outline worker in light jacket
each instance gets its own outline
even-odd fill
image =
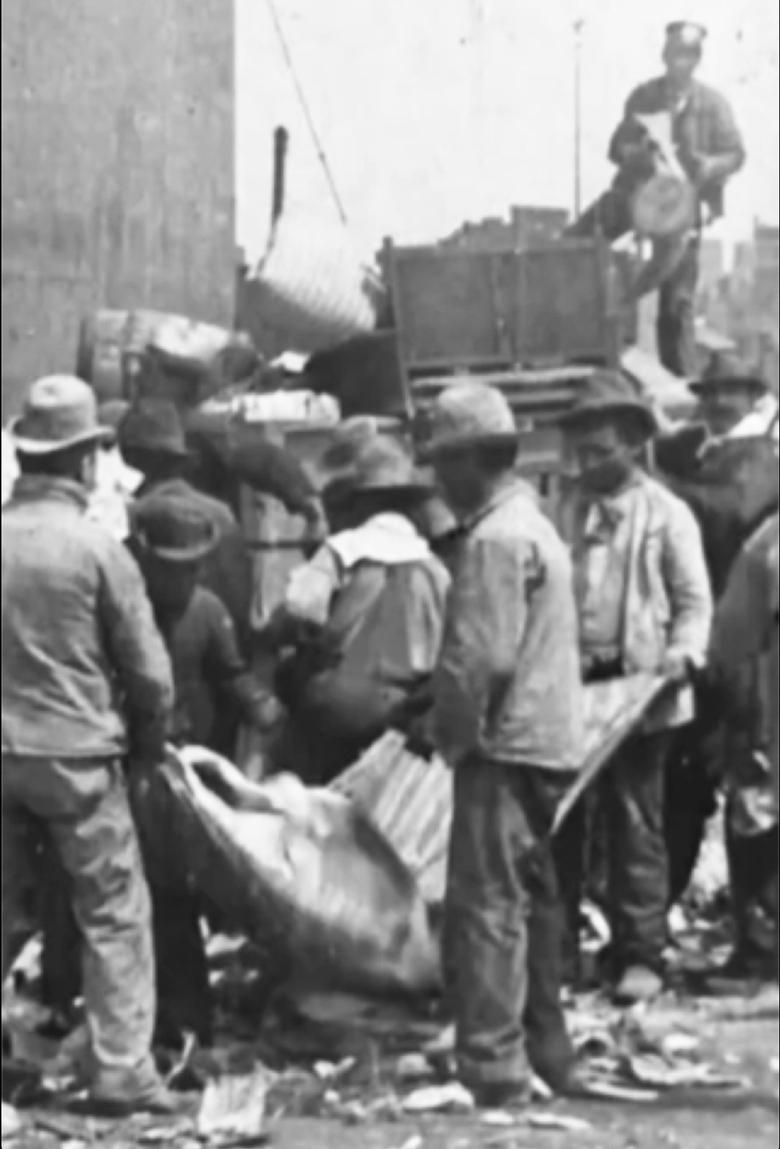
[[[451,554],[453,577],[441,653],[433,679],[433,739],[454,773],[454,811],[446,897],[444,971],[456,1021],[456,1048],[460,1076],[483,1106],[524,1104],[529,1098],[532,1069],[558,1091],[567,1092],[574,1086],[574,1058],[561,1007],[561,907],[548,837],[557,804],[577,769],[583,734],[576,614],[570,561],[562,542],[514,471],[519,442],[512,412],[500,391],[473,382],[447,386],[433,407],[431,437],[424,451],[461,526]]]
[[[690,377],[695,372],[694,302],[698,278],[701,235],[705,212],[712,221],[724,214],[724,189],[729,178],[743,166],[746,158],[743,140],[726,97],[695,79],[707,33],[703,26],[679,21],[668,24],[663,56],[666,73],[638,86],[628,97],[623,118],[610,141],[609,158],[619,169],[612,186],[570,229],[570,234],[583,237],[599,231],[612,242],[633,229],[632,198],[637,189],[654,171],[652,148],[637,117],[668,112],[672,118],[672,134],[678,160],[697,192],[699,218],[682,260],[660,289],[657,328],[658,355],[668,370],[681,377]]]
[[[300,773],[309,783],[325,783],[357,759],[358,755],[400,718],[406,703],[432,673],[438,655],[450,577],[418,526],[418,515],[431,494],[431,481],[417,471],[408,452],[397,442],[372,433],[334,444],[320,463],[320,479],[331,535],[310,560],[292,573],[282,606],[269,626],[276,647],[286,651],[277,674],[277,690],[290,715],[274,753],[276,764]]]
[[[665,676],[676,686],[649,714],[642,733],[623,747],[606,776],[602,797],[609,854],[609,885],[616,997],[625,1003],[654,997],[662,988],[662,956],[666,941],[668,878],[664,828],[664,778],[675,730],[694,718],[692,677],[705,666],[712,614],[712,598],[699,527],[687,506],[641,468],[638,458],[656,430],[655,416],[621,374],[597,370],[584,387],[574,407],[562,418],[566,452],[575,466],[575,480],[564,493],[559,510],[561,530],[572,548],[583,672],[587,681],[604,681],[643,671]],[[569,857],[566,868],[576,874],[579,862]]]
[[[69,893],[82,945],[84,994],[91,1063],[89,1103],[99,1113],[168,1112],[174,1107],[158,1076],[151,1052],[156,997],[149,896],[126,792],[122,762],[128,755],[135,771],[153,769],[160,759],[173,696],[171,668],[136,566],[120,542],[87,518],[88,493],[94,482],[97,449],[107,433],[97,422],[95,395],[81,380],[57,376],[32,385],[23,414],[11,427],[21,473],[2,515],[2,974],[4,983],[24,936],[18,929],[20,901],[35,863],[31,845],[45,834],[69,880]]]

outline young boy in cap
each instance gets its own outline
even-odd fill
[[[423,450],[462,529],[453,556],[453,586],[448,602],[441,654],[434,674],[432,727],[436,744],[454,772],[454,809],[445,916],[444,965],[456,1021],[456,1049],[460,1075],[482,1106],[495,1107],[529,1100],[532,1069],[560,1093],[574,1088],[574,1057],[561,1007],[561,907],[548,836],[556,807],[578,767],[583,732],[576,615],[570,562],[563,543],[514,471],[519,442],[512,412],[500,391],[473,382],[447,386],[431,409],[431,437]]]
[[[671,114],[673,139],[680,164],[696,190],[699,210],[696,230],[680,263],[660,288],[657,327],[659,357],[668,370],[681,377],[690,377],[695,369],[694,299],[698,277],[701,226],[705,224],[704,211],[712,220],[724,215],[724,185],[744,164],[746,156],[742,138],[727,100],[718,92],[695,79],[707,33],[701,25],[678,21],[667,25],[663,59],[666,73],[638,86],[628,97],[622,121],[610,141],[609,158],[620,169],[612,186],[570,229],[572,235],[591,235],[600,230],[612,242],[633,229],[631,206],[635,191],[654,171],[652,148],[637,117],[667,113]]]
[[[654,415],[622,374],[597,370],[562,421],[568,454],[574,462],[576,479],[560,503],[560,526],[573,554],[583,674],[587,681],[605,681],[640,672],[666,676],[674,686],[648,717],[641,732],[620,751],[604,779],[603,799],[607,838],[616,997],[623,1003],[652,998],[661,990],[668,901],[668,877],[664,825],[664,776],[675,730],[693,719],[692,675],[705,666],[712,613],[711,593],[699,528],[688,507],[642,469],[639,456],[657,429]],[[574,874],[582,860],[571,857],[567,867]]]
[[[95,476],[96,452],[107,432],[98,424],[94,394],[81,380],[59,376],[41,380],[30,388],[24,413],[11,427],[21,474],[2,516],[2,881],[2,981],[6,978],[24,937],[19,932],[19,901],[32,866],[30,824],[46,832],[69,880],[70,894],[84,953],[83,984],[91,1058],[90,1103],[101,1112],[168,1111],[173,1106],[157,1075],[151,1053],[156,1001],[150,902],[124,782],[122,760],[129,755],[132,770],[152,768],[159,760],[173,697],[170,663],[156,628],[139,572],[123,546],[87,518],[88,497]]]

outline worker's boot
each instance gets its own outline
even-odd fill
[[[178,1114],[188,1107],[185,1099],[170,1092],[165,1086],[152,1065],[147,1068],[128,1074],[98,1074],[90,1089],[86,1101],[78,1108],[92,1115],[109,1118],[123,1118],[138,1114],[147,1114],[163,1116]]]

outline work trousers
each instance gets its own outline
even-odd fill
[[[599,832],[603,834],[606,854],[608,911],[612,933],[612,954],[615,976],[621,976],[629,966],[639,964],[660,971],[665,946],[669,891],[668,862],[664,825],[666,767],[675,732],[665,731],[631,739],[617,754],[604,775],[596,797]],[[585,838],[585,820],[582,804],[572,814],[572,819],[556,843],[556,859],[565,903],[570,914],[576,913],[584,886]],[[569,931],[576,931],[577,923],[569,918]]]
[[[741,837],[728,828],[726,837],[735,933],[735,957],[760,973],[774,966],[777,927],[778,889],[778,827],[771,830],[751,837]]]
[[[458,1067],[464,1083],[475,1089],[491,1085],[526,1086],[530,1068],[551,1083],[564,1080],[575,1060],[560,1002],[562,915],[548,835],[554,812],[569,777],[517,763],[508,764],[475,759],[456,767],[454,782],[454,814],[449,861],[444,943],[444,972],[456,1023]]]
[[[35,856],[41,834],[47,834],[67,877],[83,949],[83,988],[95,1079],[104,1088],[138,1086],[156,1079],[151,1054],[156,999],[150,901],[119,760],[63,760],[2,755],[2,978],[6,977],[26,937],[29,924],[24,901],[37,865]]]
[[[682,378],[692,378],[696,370],[695,315],[695,297],[699,274],[700,238],[698,232],[690,241],[682,259],[659,289],[656,333],[658,356],[662,364],[673,374]],[[600,234],[611,244],[632,230],[633,223],[629,196],[620,189],[613,187],[608,190],[575,221],[566,232],[568,236],[587,238]]]

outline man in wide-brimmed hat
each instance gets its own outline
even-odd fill
[[[124,547],[87,518],[88,492],[94,480],[96,452],[107,431],[98,422],[94,392],[81,380],[57,375],[31,385],[23,413],[10,427],[22,472],[2,516],[2,717],[2,980],[6,977],[20,946],[18,903],[31,865],[30,819],[46,826],[60,862],[68,874],[70,894],[84,948],[84,990],[93,1074],[90,1084],[90,1102],[103,1112],[168,1111],[172,1104],[159,1079],[150,1053],[155,1012],[155,983],[149,897],[120,765],[126,754],[135,768],[153,766],[160,759],[173,693],[170,663],[157,629],[138,569]]]
[[[532,1069],[558,1092],[572,1089],[574,1057],[561,1009],[561,922],[559,892],[548,837],[555,809],[578,767],[582,735],[577,623],[570,562],[564,545],[515,470],[519,439],[511,409],[498,389],[467,381],[446,386],[430,411],[430,436],[421,449],[460,524],[442,649],[433,681],[433,730],[436,743],[454,771],[454,813],[445,916],[444,969],[455,1013],[457,1058],[461,1078],[485,1107],[527,1102]]]
[[[744,438],[765,436],[778,442],[778,404],[760,370],[733,353],[722,351],[713,354],[701,377],[688,385],[699,401],[698,416],[714,438]]]
[[[354,761],[358,754],[395,721],[405,702],[431,672],[438,655],[449,575],[415,524],[415,513],[431,492],[431,481],[417,471],[405,447],[389,438],[371,433],[339,440],[320,462],[320,479],[331,535],[312,559],[291,575],[284,603],[273,624],[280,645],[292,641],[294,653],[282,665],[276,682],[291,718],[279,749],[280,763],[314,781],[325,781]]]
[[[201,569],[219,542],[218,529],[204,508],[184,494],[156,491],[142,498],[135,509],[131,546],[145,579],[157,624],[168,650],[173,668],[175,701],[167,738],[176,745],[193,744],[220,750],[220,733],[216,719],[220,709],[229,703],[248,727],[263,731],[278,711],[275,702],[252,676],[241,653],[230,614],[219,598],[200,584]],[[160,1014],[157,1041],[169,1041],[191,1030],[204,1045],[212,1040],[211,1009],[206,963],[199,931],[199,907],[188,895],[182,874],[174,882],[175,860],[165,856],[164,827],[153,823],[142,839],[146,845],[146,861],[153,894]],[[143,825],[143,803],[139,810]]]
[[[572,549],[579,618],[580,647],[585,678],[594,682],[637,673],[665,675],[670,681],[670,694],[647,719],[642,733],[622,749],[605,778],[603,796],[609,847],[614,971],[617,997],[625,1002],[652,997],[662,989],[662,956],[666,941],[668,879],[664,829],[664,779],[674,731],[693,719],[692,675],[705,664],[712,612],[711,594],[699,527],[688,507],[640,466],[642,451],[655,432],[654,414],[622,374],[603,370],[594,373],[561,423],[576,477],[560,508],[560,526]]]
[[[628,97],[623,117],[609,144],[609,160],[619,168],[611,188],[570,228],[573,235],[592,235],[599,230],[612,242],[633,229],[632,202],[637,189],[655,172],[654,147],[641,121],[645,117],[669,114],[676,158],[695,190],[698,214],[682,258],[660,288],[657,327],[658,350],[661,361],[675,376],[690,377],[695,370],[696,356],[694,321],[694,303],[699,270],[701,230],[706,223],[723,215],[725,183],[745,164],[745,148],[730,105],[723,95],[698,81],[695,75],[701,61],[708,31],[700,24],[679,20],[667,25],[663,54],[665,73],[640,85]]]
[[[118,441],[125,463],[144,474],[144,481],[136,493],[139,499],[153,492],[180,496],[195,502],[208,516],[218,531],[218,542],[202,565],[201,576],[204,584],[223,601],[232,618],[242,645],[247,642],[251,599],[251,561],[242,533],[234,515],[226,504],[195,488],[188,479],[190,456],[182,420],[175,405],[167,399],[143,398],[136,401],[122,419],[118,428]],[[232,753],[231,747],[226,743],[222,752]]]

